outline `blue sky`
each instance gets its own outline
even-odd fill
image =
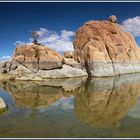
[[[58,51],[62,50],[67,47],[69,48],[72,44],[73,33],[88,20],[103,20],[108,18],[111,14],[118,16],[118,24],[124,24],[127,30],[131,32],[135,37],[137,42],[140,47],[140,16],[140,3],[110,3],[112,2],[106,3],[94,3],[96,2],[88,3],[55,3],[37,3],[0,3],[0,58],[4,56],[11,56],[15,48],[15,42],[17,41],[28,42],[30,37],[30,32],[33,30],[38,30],[41,32],[46,30],[50,34],[47,41],[50,46],[55,49],[55,45],[58,48],[60,44],[60,48]]]

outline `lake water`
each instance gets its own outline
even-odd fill
[[[15,81],[7,82],[0,82],[0,97],[4,98],[8,106],[8,110],[0,114],[0,137],[16,137],[21,138],[38,137],[42,138],[61,137],[69,138],[76,137],[74,138],[97,137],[140,137],[140,74],[132,74],[128,75],[124,75],[119,77],[102,78],[98,78],[86,79],[87,78],[62,79],[48,80],[40,82],[13,82]]]

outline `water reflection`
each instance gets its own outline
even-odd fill
[[[22,107],[39,108],[46,108],[53,104],[54,103],[59,100],[63,97],[69,97],[73,95],[77,87],[81,86],[82,83],[86,81],[86,79],[85,78],[81,79],[75,78],[77,79],[66,79],[62,80],[62,79],[51,80],[51,79],[44,81],[40,82],[24,81],[18,81],[6,82],[0,83],[0,87],[11,94],[15,103],[18,107]]]
[[[136,104],[137,100],[140,95],[140,74],[123,75],[119,77],[101,78],[95,78],[89,79],[83,78],[67,79],[61,80],[63,79],[48,80],[40,82],[30,82],[32,81],[25,82],[21,82],[17,81],[13,82],[6,82],[0,83],[0,87],[12,95],[13,99],[17,107],[32,108],[34,109],[39,108],[47,108],[52,105],[56,105],[60,102],[66,106],[66,103],[62,102],[66,98],[70,97],[74,97],[74,103],[74,111],[77,117],[82,123],[86,124],[91,127],[96,128],[105,128],[120,127],[121,121]]]
[[[99,128],[118,127],[120,126],[120,123],[123,118],[127,115],[128,111],[132,109],[135,105],[137,101],[137,99],[140,95],[140,83],[139,85],[140,79],[140,75],[124,75],[120,77],[104,78],[96,78],[89,80],[83,88],[83,91],[75,95],[75,111],[80,120],[89,125],[93,127]]]

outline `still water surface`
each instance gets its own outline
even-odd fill
[[[26,137],[66,137],[84,137],[82,138],[89,137],[140,137],[140,74],[134,75],[124,75],[119,77],[101,78],[91,78],[93,79],[80,78],[59,80],[50,80],[39,82],[0,82],[0,97],[4,98],[4,99],[8,105],[8,110],[0,114],[0,137],[17,137],[21,138]]]

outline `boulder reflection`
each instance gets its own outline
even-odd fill
[[[80,87],[83,81],[86,81],[86,78],[78,78],[74,79],[54,79],[56,80],[49,79],[45,81],[40,82],[26,81],[14,81],[2,82],[0,83],[0,87],[11,94],[16,105],[16,106],[21,107],[39,108],[44,107],[46,108],[60,99],[64,96],[67,97],[72,96],[75,91],[77,87]]]
[[[126,116],[128,111],[135,106],[135,105],[140,94],[140,83],[139,85],[140,79],[140,75],[124,75],[119,77],[105,78],[95,78],[88,80],[82,92],[76,94],[75,97],[75,112],[79,119],[83,122],[93,127],[100,128],[119,127],[120,125],[121,120]]]
[[[20,107],[37,108],[45,107],[46,108],[58,101],[63,97],[67,97],[74,96],[74,110],[77,117],[80,121],[92,127],[97,128],[102,128],[119,127],[122,119],[127,115],[128,111],[132,109],[135,105],[140,94],[140,74],[123,75],[119,77],[101,78],[94,78],[90,79],[82,78],[66,79],[48,80],[40,82],[34,82],[28,81],[24,82],[18,81],[12,81],[0,83],[0,87],[11,94],[16,105],[16,106]]]

